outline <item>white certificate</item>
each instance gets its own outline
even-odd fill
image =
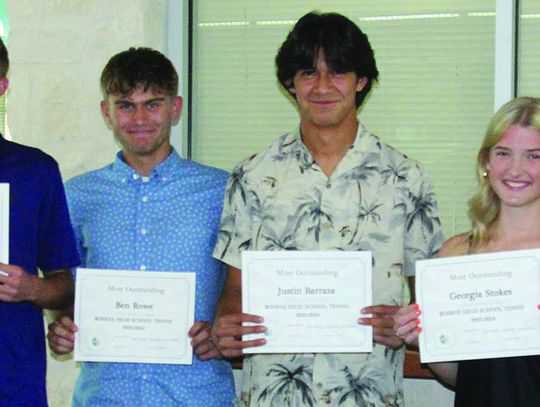
[[[540,302],[540,249],[462,256],[419,261],[416,265],[416,297],[422,311],[421,317],[423,329],[419,337],[420,355],[422,363],[531,355],[540,354],[540,311],[536,308]]]
[[[0,183],[0,262],[4,263],[9,264],[9,224],[10,202],[10,187],[9,183]],[[1,270],[0,273],[5,274]]]
[[[77,273],[74,318],[79,329],[76,333],[74,355],[76,361],[86,361],[180,364],[192,364],[192,348],[188,336],[188,332],[194,322],[195,292],[195,273],[187,272],[151,272],[78,268]]]
[[[361,316],[360,309],[371,304],[372,296],[371,266],[372,262],[371,252],[313,251],[243,251],[242,256],[242,296],[243,312],[262,316],[268,331],[264,334],[245,335],[244,340],[266,338],[267,343],[262,346],[243,349],[245,353],[364,352],[372,352],[372,327],[358,325],[357,320]]]

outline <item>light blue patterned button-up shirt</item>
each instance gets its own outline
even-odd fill
[[[219,224],[227,172],[181,159],[174,150],[168,158],[154,169],[148,177],[143,177],[124,162],[120,152],[113,163],[101,169],[75,177],[65,184],[70,212],[82,259],[81,267],[157,271],[194,271],[197,276],[195,320],[212,321],[226,272],[220,262],[211,258]],[[194,356],[192,365],[137,364],[125,363],[83,363],[74,394],[74,406],[104,406],[225,406],[233,404],[234,388],[231,367],[227,362],[219,360],[201,361]]]

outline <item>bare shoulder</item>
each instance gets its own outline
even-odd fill
[[[448,257],[455,256],[464,255],[468,254],[469,250],[470,243],[469,239],[470,233],[463,233],[454,236],[451,238],[445,241],[439,251],[439,257]]]

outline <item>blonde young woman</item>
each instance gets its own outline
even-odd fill
[[[445,242],[439,253],[440,257],[523,249],[540,248],[540,98],[521,97],[513,100],[501,107],[490,122],[483,142],[477,157],[477,168],[479,179],[479,189],[470,201],[470,215],[472,222],[472,231],[454,236]],[[540,406],[540,356],[501,358],[430,364],[431,369],[441,380],[456,389],[455,406]],[[420,309],[414,304],[400,309],[394,318],[396,334],[408,344],[418,346],[419,319]]]

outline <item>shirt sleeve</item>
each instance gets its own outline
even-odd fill
[[[58,168],[55,163],[47,173],[47,177],[43,184],[42,201],[40,206],[38,224],[38,248],[37,265],[43,272],[47,272],[74,267],[79,264],[79,257],[75,243],[75,239],[67,207],[64,189]]]
[[[243,166],[239,165],[234,170],[230,176],[226,188],[220,228],[218,232],[216,245],[214,249],[213,256],[217,259],[236,268],[241,268],[241,251],[251,248],[252,224],[251,220],[249,200],[250,193],[249,188],[249,184]]]
[[[438,207],[435,195],[431,184],[426,178],[422,168],[417,165],[413,167],[415,174],[411,174],[410,178],[411,182],[408,197],[408,212],[406,217],[405,232],[405,274],[409,277],[414,276],[415,272],[415,265],[416,261],[432,257],[436,255],[444,240],[441,227],[441,223],[438,214]]]
[[[65,184],[67,202],[75,239],[75,243],[80,259],[79,267],[86,267],[87,263],[87,250],[83,243],[84,242],[83,235],[83,226],[82,215],[83,209],[81,205],[80,193],[72,180],[70,180]],[[76,278],[76,268],[73,266],[72,271],[73,277]]]

